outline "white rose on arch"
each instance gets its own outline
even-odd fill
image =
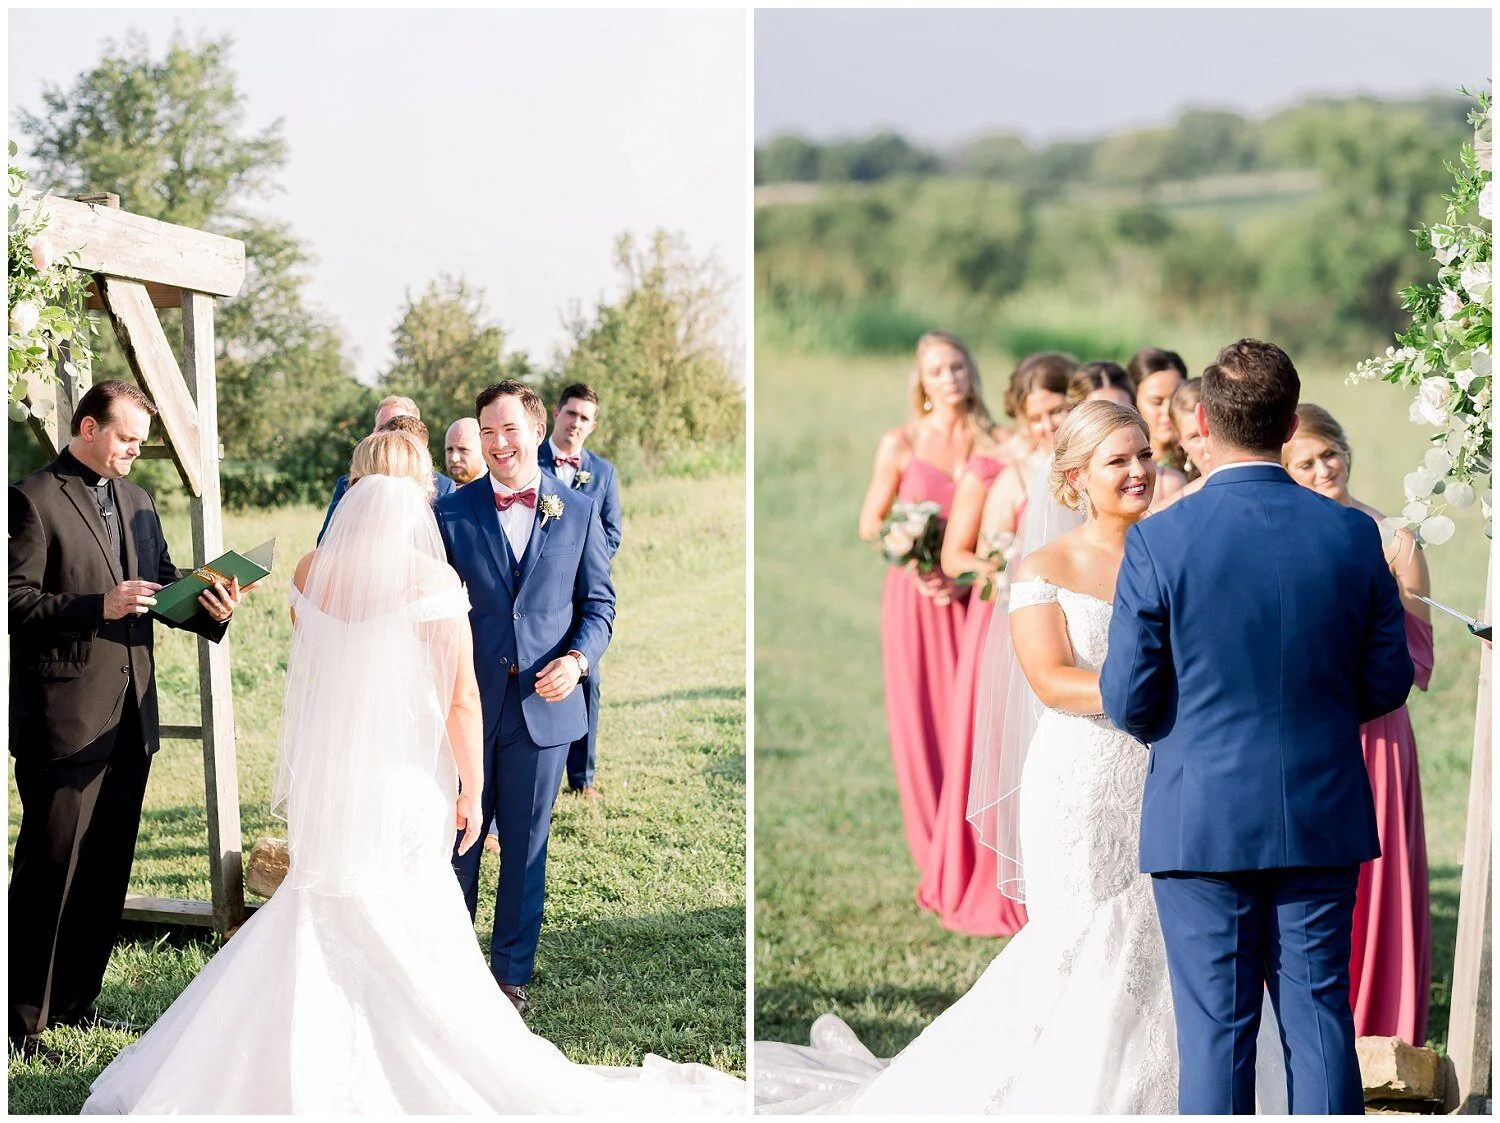
[[[44,235],[39,235],[28,244],[34,266],[39,271],[46,271],[56,260],[56,255],[51,241]]]
[[[1492,221],[1493,217],[1492,204],[1492,181],[1486,183],[1481,190],[1478,200],[1478,211],[1481,217]]]
[[[1491,285],[1491,270],[1489,262],[1481,261],[1465,267],[1461,273],[1460,280],[1465,290],[1474,302],[1483,303],[1488,297]]]
[[[40,317],[40,310],[34,302],[23,300],[16,303],[11,309],[9,318],[12,329],[21,336],[29,335],[36,326]]]
[[[1447,409],[1452,397],[1452,386],[1446,378],[1438,377],[1427,377],[1419,384],[1413,414],[1419,414],[1421,420],[1434,425],[1443,425],[1447,419]]]
[[[1449,289],[1444,292],[1440,300],[1440,309],[1442,316],[1445,320],[1454,320],[1458,318],[1466,304],[1464,297],[1454,290]]]

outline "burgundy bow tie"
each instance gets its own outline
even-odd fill
[[[537,504],[537,492],[534,488],[520,491],[507,493],[501,492],[495,492],[494,496],[496,509],[502,512],[508,510],[514,503],[518,502],[529,508],[535,509]]]
[[[555,467],[560,467],[564,465],[570,465],[576,468],[581,468],[581,457],[577,456],[554,456],[554,463]]]

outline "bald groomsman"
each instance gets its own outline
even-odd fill
[[[463,417],[451,424],[445,436],[445,462],[450,477],[460,486],[480,477],[487,471],[481,448],[478,421],[472,417]]]

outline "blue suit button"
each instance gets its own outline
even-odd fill
[[[513,570],[513,577],[517,579],[521,577],[521,570]]]
[[[521,619],[523,614],[519,612],[513,612],[513,619],[517,620]]]

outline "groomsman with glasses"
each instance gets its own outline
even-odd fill
[[[566,488],[580,491],[593,499],[598,509],[609,555],[612,560],[621,542],[621,509],[616,473],[613,464],[583,447],[596,426],[599,412],[599,396],[587,385],[578,383],[567,386],[560,395],[549,440],[538,452],[542,471],[557,478]],[[569,789],[589,800],[601,796],[594,782],[599,705],[599,669],[596,665],[585,680],[588,721],[588,734],[571,745],[566,768]]]

